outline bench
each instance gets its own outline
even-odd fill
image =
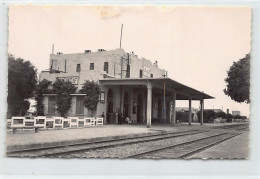
[[[38,133],[39,132],[39,128],[43,128],[44,127],[30,126],[22,126],[24,127],[20,126],[22,127],[16,126],[18,127],[15,126],[10,127],[12,130],[14,135],[16,133],[17,129],[35,129],[35,133]]]

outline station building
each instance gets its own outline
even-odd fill
[[[189,112],[188,121],[191,122],[192,116],[191,104],[192,100],[199,100],[201,105],[201,112],[203,112],[203,107],[204,99],[209,99],[213,97],[171,79],[167,77],[166,70],[159,68],[157,61],[153,63],[145,58],[140,58],[133,52],[128,53],[121,49],[107,51],[99,48],[97,52],[92,52],[86,49],[84,53],[65,54],[59,53],[50,55],[50,64],[49,69],[40,73],[40,81],[46,79],[54,82],[56,79],[69,80],[77,87],[77,91],[81,89],[83,84],[87,80],[98,82],[101,88],[100,100],[94,115],[99,117],[103,113],[106,115],[104,124],[118,124],[117,114],[121,112],[124,116],[128,116],[134,123],[145,123],[149,127],[153,123],[170,123],[175,124],[176,120],[176,100],[189,100]],[[84,95],[76,93],[72,95],[72,106],[67,115],[81,118],[90,116],[88,109],[84,107],[83,101]],[[56,99],[55,94],[44,94],[44,98],[43,102],[45,115],[50,117],[59,115],[56,109]]]

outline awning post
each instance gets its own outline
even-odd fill
[[[203,125],[204,119],[203,113],[204,109],[204,101],[202,98],[200,101],[200,109],[201,107],[200,112],[200,117],[201,125]]]
[[[189,125],[191,125],[192,117],[192,112],[191,107],[192,103],[191,105],[192,98],[190,96],[189,101]]]
[[[150,82],[148,82],[147,85],[147,127],[149,128],[151,127],[152,111],[152,86]]]
[[[176,91],[173,91],[172,94],[172,108],[171,115],[172,117],[171,124],[174,125],[176,124]]]

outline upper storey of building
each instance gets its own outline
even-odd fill
[[[128,53],[121,49],[107,51],[100,49],[96,52],[92,52],[86,49],[84,53],[65,54],[59,53],[50,55],[50,63],[49,70],[42,71],[40,75],[40,80],[47,79],[54,82],[58,78],[67,78],[75,84],[81,85],[87,80],[93,81],[91,80],[97,81],[104,78],[163,78],[165,74],[165,70],[159,68],[157,62],[153,63],[149,60],[142,58],[138,58],[138,56],[132,52]]]

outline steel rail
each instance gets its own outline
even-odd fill
[[[232,138],[242,134],[243,133],[238,133],[240,134],[236,134],[231,136],[217,141],[201,147],[197,149],[195,149],[191,151],[184,154],[180,155],[174,158],[178,159],[182,158],[186,159],[188,157],[198,153],[202,151],[212,147],[218,144],[228,140]]]
[[[77,143],[63,145],[59,145],[44,147],[31,148],[18,150],[11,150],[6,152],[6,154],[8,154],[20,152],[27,152],[40,150],[60,148],[64,147],[73,146],[77,146],[91,144],[95,144],[109,142],[119,141],[123,140],[132,139],[142,138],[149,137],[154,137],[159,136],[172,134],[176,134],[188,132],[189,131],[182,131],[180,132],[168,133],[168,132],[157,134],[155,134],[147,136],[137,136],[126,138],[121,138],[105,140],[96,141],[92,141]],[[201,130],[190,130],[193,131],[203,131]]]
[[[189,142],[184,142],[177,144],[170,145],[163,147],[155,149],[154,149],[147,151],[141,152],[139,153],[126,156],[123,158],[133,158],[138,157],[138,156],[147,154],[155,152],[162,150],[165,150],[166,149],[180,146],[192,143],[203,140],[210,138],[219,136],[227,134],[227,132],[222,133],[218,134],[205,137],[194,140],[188,141]]]
[[[189,132],[187,130],[186,133],[178,134],[168,134],[171,136],[163,137],[163,136],[159,138],[151,139],[147,139],[139,141],[126,142],[124,143],[111,144],[99,146],[96,146],[87,148],[65,151],[58,152],[49,154],[44,154],[40,156],[44,157],[58,156],[61,155],[70,154],[80,152],[91,150],[94,150],[106,148],[119,146],[133,144],[147,142],[159,140],[163,140],[165,139],[178,137],[190,135],[194,134],[198,134],[203,133],[208,131]],[[148,137],[149,136],[145,137],[148,138]],[[128,139],[131,140],[133,139]],[[150,135],[149,137],[151,137]],[[128,140],[127,138],[126,140]]]
[[[87,148],[75,150],[67,151],[55,152],[48,154],[42,154],[36,155],[37,157],[41,156],[41,157],[57,155],[61,155],[69,153],[79,152],[94,149],[98,149],[102,148],[113,147],[119,145],[123,145],[149,141],[160,140],[174,137],[178,137],[188,135],[197,134],[206,132],[208,131],[196,130],[192,130],[190,131],[184,131],[172,133],[166,133],[158,134],[147,136],[134,137],[118,139],[113,139],[104,141],[100,141],[88,142],[80,143],[65,145],[53,146],[49,147],[33,148],[23,150],[19,150],[6,152],[7,156],[10,157],[16,157],[26,152],[37,152],[52,149],[59,149],[70,147],[75,147],[85,145],[93,145],[103,143],[119,142],[122,141],[123,143],[103,145],[101,146],[95,146]],[[143,140],[128,142],[127,144],[127,140],[133,140],[135,139],[143,139],[145,140]],[[145,139],[146,138],[153,138],[151,137],[156,137],[153,139]],[[15,155],[10,155],[12,154],[17,154]]]

